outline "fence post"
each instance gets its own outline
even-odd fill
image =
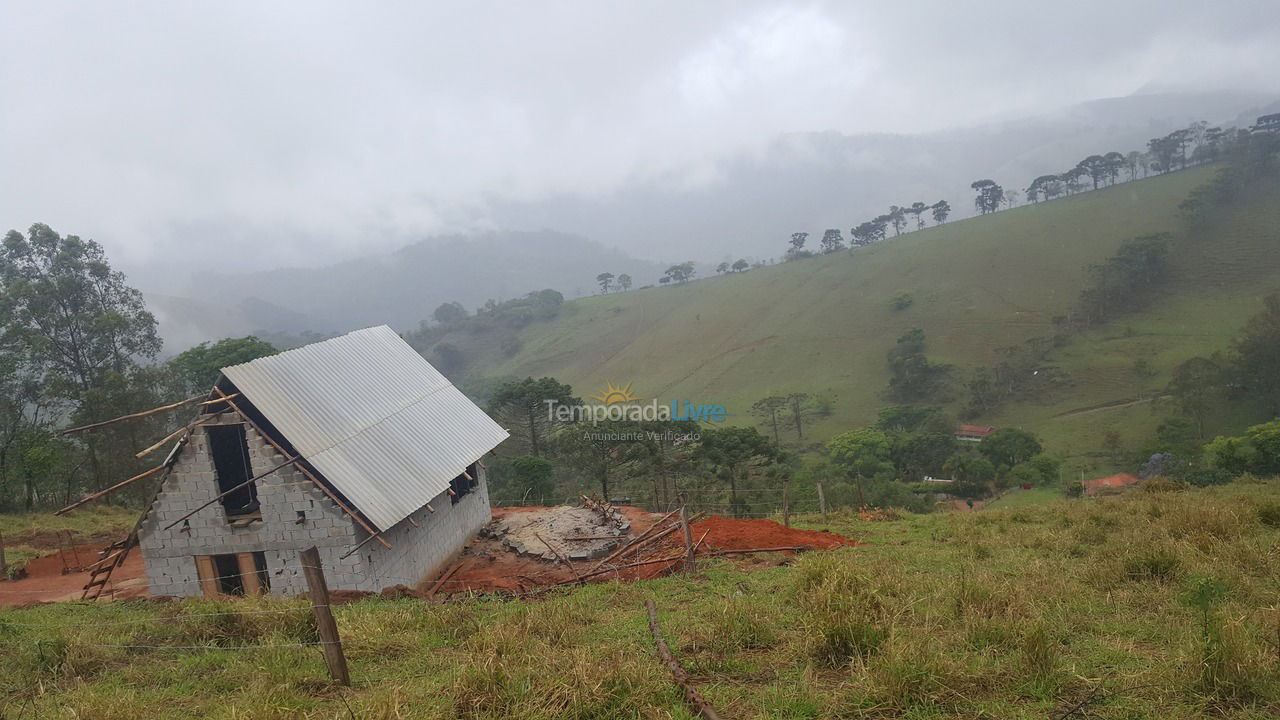
[[[685,547],[685,569],[691,572],[694,568],[694,550],[690,525],[683,496],[681,496],[681,505],[679,513],[679,517],[683,535]]]
[[[349,672],[335,621],[331,610],[329,593],[321,565],[318,549],[314,546],[299,552],[299,558],[308,586],[309,594],[326,664],[332,679],[345,686],[350,686]]]
[[[5,553],[5,548],[2,534],[0,534],[0,579],[7,579],[7,563]]]
[[[816,484],[821,516],[822,514],[822,520],[825,524],[827,521],[827,509],[822,485],[820,482]]]

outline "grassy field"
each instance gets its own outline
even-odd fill
[[[330,685],[315,647],[294,647],[314,640],[306,604],[293,600],[126,602],[90,606],[69,604],[0,611],[0,717],[132,718],[143,717],[285,718],[691,718],[658,658],[645,623],[644,600],[654,598],[669,642],[704,693],[727,718],[1053,718],[1078,705],[1091,717],[1111,720],[1219,718],[1260,720],[1280,714],[1280,482],[1244,481],[1218,488],[1177,492],[1135,492],[1125,496],[871,522],[836,512],[825,525],[812,516],[798,524],[844,532],[865,545],[803,555],[791,566],[708,564],[695,575],[569,590],[535,601],[476,600],[429,606],[417,600],[367,600],[334,608],[353,672],[353,690]]]
[[[875,420],[876,410],[888,404],[885,352],[910,327],[925,329],[930,359],[955,365],[961,374],[997,361],[997,349],[1054,333],[1052,318],[1071,309],[1086,282],[1089,265],[1103,261],[1127,238],[1165,230],[1175,234],[1174,273],[1167,296],[1148,310],[1084,334],[1053,359],[1070,377],[1070,389],[1035,403],[1014,404],[977,421],[1027,427],[1045,436],[1051,450],[1069,460],[1068,473],[1111,471],[1108,461],[1095,455],[1103,432],[1114,429],[1133,448],[1148,440],[1164,409],[1145,404],[1081,415],[1071,411],[1135,399],[1141,390],[1129,371],[1136,357],[1148,358],[1157,371],[1146,387],[1163,387],[1173,366],[1187,357],[1223,349],[1247,317],[1260,309],[1263,294],[1280,289],[1280,253],[1275,253],[1280,225],[1280,188],[1271,185],[1218,221],[1210,233],[1189,234],[1176,217],[1177,204],[1216,170],[1204,167],[909,233],[854,252],[765,267],[740,275],[710,278],[680,286],[581,299],[566,303],[558,319],[524,329],[518,353],[504,357],[493,334],[459,332],[446,340],[464,349],[477,375],[556,376],[586,397],[605,385],[631,383],[640,397],[724,403],[738,424],[753,421],[746,409],[768,394],[811,391],[834,399],[834,414],[813,429],[816,440]],[[893,310],[890,300],[901,291],[911,293],[915,302],[904,310]]]

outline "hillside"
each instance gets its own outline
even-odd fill
[[[1118,410],[1062,416],[1071,411],[1135,399],[1137,389],[1126,375],[1136,356],[1147,357],[1158,373],[1147,386],[1162,387],[1172,366],[1184,358],[1224,347],[1267,292],[1280,288],[1280,258],[1274,251],[1280,219],[1280,188],[1269,186],[1233,208],[1205,237],[1189,235],[1177,217],[1177,204],[1212,175],[1215,168],[1203,167],[913,232],[856,251],[761,268],[744,274],[703,279],[681,286],[586,298],[567,303],[556,320],[524,329],[518,353],[504,358],[491,334],[458,333],[446,339],[472,358],[471,374],[482,376],[555,375],[586,396],[607,382],[632,384],[640,397],[725,403],[736,423],[752,422],[747,408],[762,396],[792,392],[820,393],[833,399],[834,414],[814,429],[817,438],[874,421],[878,409],[888,404],[885,353],[902,333],[917,326],[926,332],[929,359],[954,365],[959,375],[997,360],[997,349],[1055,333],[1053,318],[1070,310],[1086,282],[1089,265],[1105,261],[1125,239],[1152,232],[1172,231],[1174,276],[1164,296],[1146,311],[1087,332],[1053,358],[1069,375],[1069,387],[1033,404],[1016,405],[975,420],[997,425],[1018,424],[1046,435],[1052,451],[1069,456],[1097,449],[1103,429],[1119,427],[1127,441],[1148,437],[1156,420],[1145,403]],[[895,312],[890,298],[909,292],[915,303]],[[1075,465],[1092,468],[1096,460],[1081,455]]]
[[[628,273],[638,278],[654,277],[660,272],[658,264],[636,259],[622,252],[581,237],[549,231],[488,233],[434,237],[387,253],[373,254],[342,263],[306,268],[289,268],[252,272],[232,272],[225,265],[201,278],[199,286],[187,297],[148,293],[148,301],[161,321],[160,331],[170,351],[179,351],[196,342],[261,331],[335,333],[386,323],[400,330],[414,329],[441,303],[456,301],[471,309],[490,299],[505,300],[551,286],[571,297],[592,293],[598,272]]]

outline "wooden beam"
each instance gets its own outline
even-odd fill
[[[301,463],[296,466],[318,488],[332,501],[371,535],[377,536],[381,534],[372,527]],[[214,389],[229,406],[243,417],[245,421],[279,453],[285,457],[301,461],[301,457],[290,455],[276,440],[266,433],[245,413],[232,401],[236,394],[228,395],[215,385]],[[386,549],[391,549],[392,545],[379,536],[378,540]]]
[[[701,717],[705,720],[720,720],[720,716],[701,695],[693,685],[689,675],[674,657],[662,636],[659,626],[656,609],[652,599],[646,599],[646,606],[649,618],[649,626],[660,657],[671,673],[678,686],[682,689],[686,703]]]
[[[184,400],[144,411],[129,414],[108,420],[93,423],[63,430],[56,434],[60,436],[93,429],[126,420],[138,418],[173,409],[198,401],[204,396],[197,396]]]
[[[243,552],[236,555],[245,596],[254,596],[262,594],[261,580],[258,574],[253,552]]]
[[[62,515],[85,504],[102,497],[112,492],[128,485],[136,481],[151,476],[169,466],[162,464],[105,489],[88,495],[73,503],[55,512],[54,515]]]
[[[149,447],[135,454],[135,457],[140,459],[150,454],[186,432],[190,432],[197,427],[203,426],[209,423],[202,416],[182,427],[167,436]],[[221,410],[208,416],[210,418],[215,418],[228,411],[226,410]]]

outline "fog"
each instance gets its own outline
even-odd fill
[[[727,250],[705,231],[664,244],[638,224],[662,210],[661,200],[634,212],[629,196],[714,191],[745,158],[766,156],[796,134],[831,132],[846,138],[944,133],[1027,118],[1051,118],[1080,103],[1101,98],[1207,92],[1238,94],[1214,113],[1240,113],[1280,91],[1280,5],[1266,0],[1209,3],[1145,2],[1028,3],[1022,0],[981,4],[772,2],[384,3],[3,3],[0,134],[0,217],[14,229],[39,221],[97,240],[144,285],[172,287],[193,270],[322,265],[411,243],[429,235],[484,230],[558,230],[583,233],[645,259],[715,259]],[[610,233],[610,217],[630,231]]]

